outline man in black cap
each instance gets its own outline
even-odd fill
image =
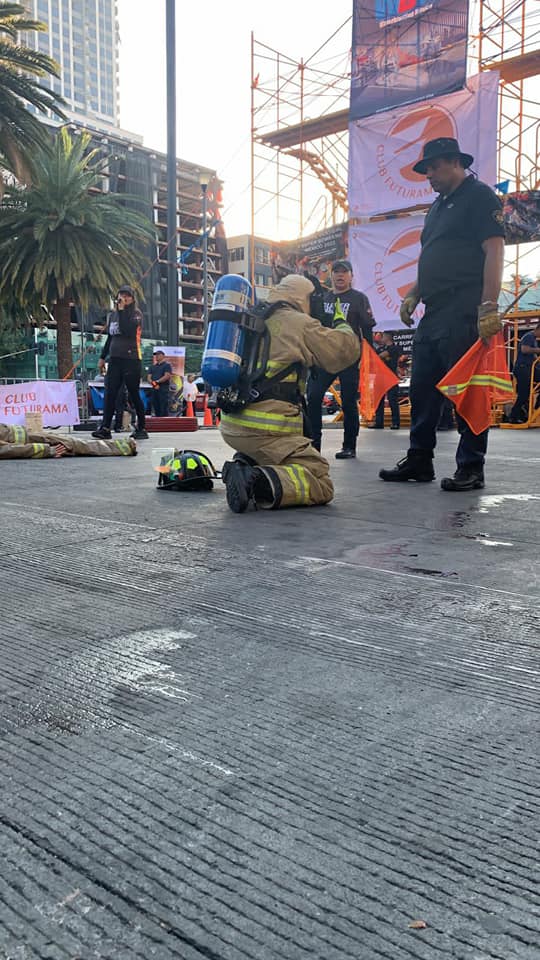
[[[491,188],[466,172],[473,162],[473,157],[462,152],[454,138],[439,138],[425,143],[422,159],[412,169],[426,176],[438,196],[427,214],[422,235],[417,280],[402,302],[400,313],[402,322],[409,327],[413,325],[412,314],[421,300],[426,306],[414,338],[410,391],[411,407],[410,447],[405,458],[393,469],[379,471],[381,480],[428,482],[434,480],[433,457],[436,444],[436,430],[444,397],[435,386],[480,336],[485,341],[502,329],[497,303],[500,292],[504,260],[504,224],[501,203]],[[457,469],[453,477],[441,480],[442,490],[463,491],[483,488],[488,431],[475,435],[461,417],[457,416],[460,439],[456,455]]]
[[[342,259],[334,262],[332,269],[332,282],[333,290],[324,295],[324,311],[327,318],[327,326],[331,327],[338,318],[344,318],[361,340],[365,338],[372,345],[372,329],[375,324],[369,300],[365,294],[352,288],[353,273],[350,261]],[[358,402],[359,361],[339,373],[342,407],[344,419],[344,434],[342,450],[336,453],[336,459],[350,459],[356,457],[356,445],[359,428]],[[319,368],[311,368],[307,389],[307,409],[313,446],[320,451],[322,434],[322,403],[325,393],[335,379],[335,375]]]

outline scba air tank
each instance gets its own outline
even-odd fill
[[[245,346],[246,334],[241,322],[252,302],[252,286],[245,278],[238,275],[229,274],[220,278],[216,284],[202,361],[202,378],[216,388],[226,388],[234,386],[237,382],[240,374]]]

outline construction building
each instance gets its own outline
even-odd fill
[[[254,282],[257,300],[267,299],[269,288],[272,284],[272,252],[278,244],[260,237],[253,237],[249,234],[243,234],[227,239],[229,269],[231,273],[239,274]]]
[[[119,81],[118,70],[119,36],[116,0],[25,0],[25,5],[31,17],[44,23],[48,32],[37,33],[32,32],[24,36],[24,43],[54,58],[61,68],[60,78],[46,78],[42,81],[65,99],[68,113],[74,120],[99,129],[119,125]]]

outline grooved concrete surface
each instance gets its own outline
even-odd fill
[[[492,432],[487,489],[474,494],[446,495],[436,485],[388,487],[377,480],[377,468],[397,460],[408,442],[402,433],[361,432],[359,460],[332,463],[337,499],[330,508],[233,516],[227,509],[221,483],[211,495],[157,492],[149,452],[171,438],[150,439],[136,459],[2,463],[0,704],[0,957],[4,960],[134,960],[314,960],[523,960],[537,956],[539,917],[535,878],[538,861],[537,721],[539,434]],[[227,451],[213,430],[185,438],[222,463]],[[455,435],[442,435],[437,475],[451,471]],[[326,431],[325,448],[332,457],[342,433]]]

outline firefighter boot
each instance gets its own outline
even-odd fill
[[[411,480],[418,482],[430,482],[435,479],[435,475],[432,462],[433,458],[432,453],[425,451],[412,449],[408,451],[407,456],[397,463],[396,467],[392,469],[381,469],[379,472],[379,478],[387,482],[405,482]]]

